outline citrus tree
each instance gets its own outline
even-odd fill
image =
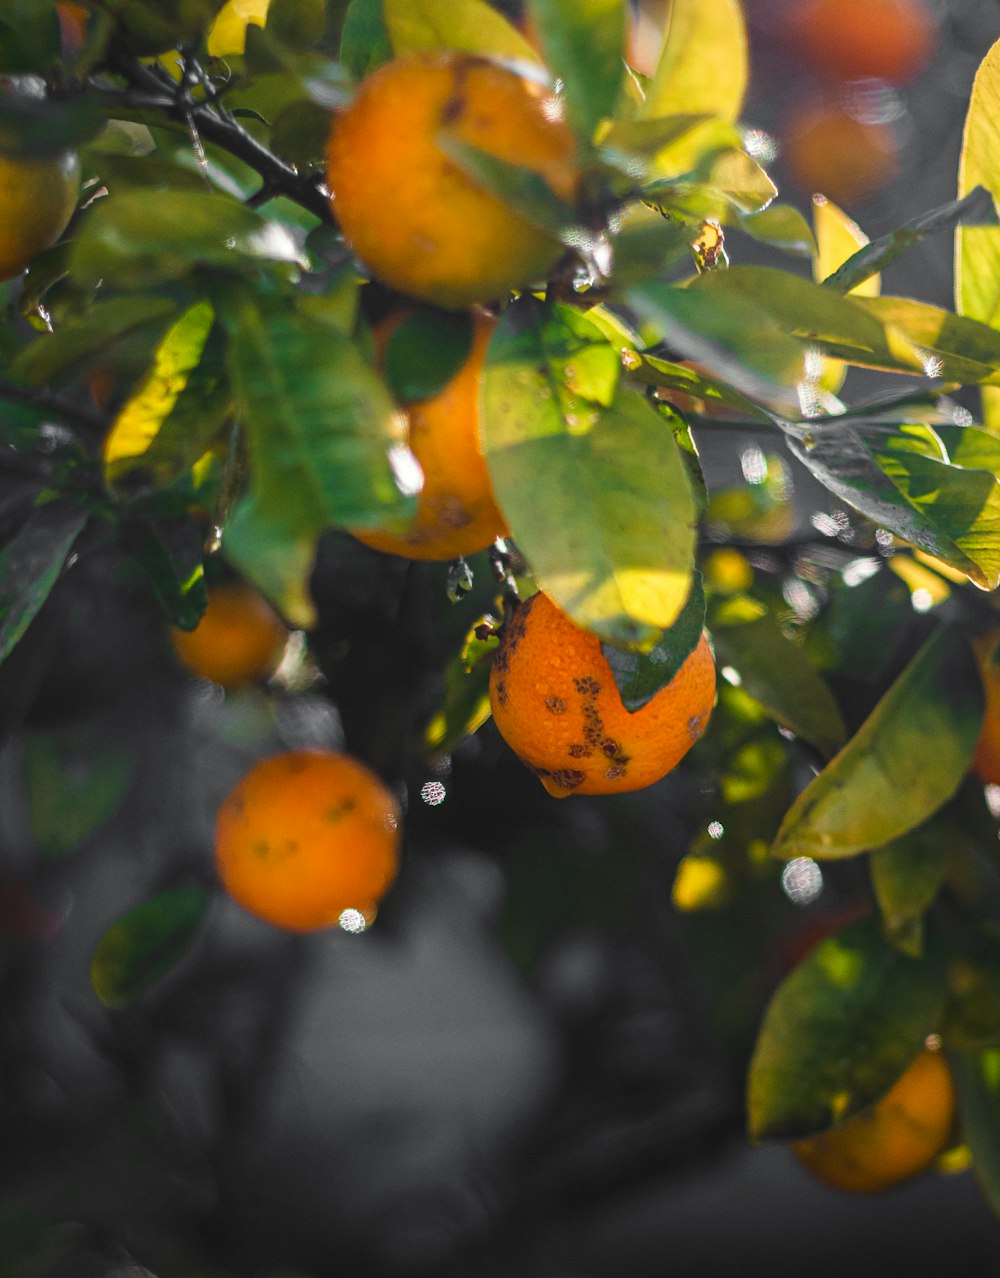
[[[86,850],[128,809],[133,823],[182,821],[184,853],[159,859],[126,909],[101,924],[88,958],[92,994],[113,1038],[196,986],[227,898],[282,933],[377,929],[399,873],[435,836],[416,792],[465,767],[474,793],[460,832],[494,849],[508,879],[502,938],[528,976],[550,933],[634,895],[644,857],[670,863],[672,901],[716,1032],[744,1074],[747,1139],[792,1143],[806,1166],[844,1188],[878,1189],[941,1164],[971,1165],[989,1204],[1000,1211],[1000,780],[996,589],[1000,581],[1000,267],[995,140],[1000,47],[985,57],[971,96],[955,197],[870,242],[836,203],[817,197],[810,218],[780,197],[743,110],[749,75],[744,17],[736,0],[671,0],[652,60],[640,70],[631,8],[621,0],[528,0],[523,7],[445,0],[10,0],[0,17],[0,272],[5,277],[0,379],[3,460],[0,670],[8,769],[27,815],[0,885],[8,980],[23,972],[25,945],[60,946],[59,883],[87,876]],[[195,686],[242,708],[240,765],[205,807],[194,776],[164,805],[129,708],[168,737]],[[557,800],[611,805],[630,854],[612,839],[594,866],[508,855],[518,820],[556,822]],[[882,291],[879,274],[925,238],[955,239],[955,309]],[[644,802],[687,776],[685,842],[666,851],[641,833]],[[805,941],[790,920],[825,880],[843,904]],[[922,6],[909,6],[920,50],[929,39]],[[793,494],[793,473],[813,484],[809,510]],[[738,480],[714,478],[717,461],[739,463]],[[857,369],[885,375],[875,396]]]

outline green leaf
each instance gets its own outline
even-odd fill
[[[773,848],[774,855],[787,859],[802,855],[833,860],[882,846],[920,825],[953,796],[967,771],[979,733],[983,710],[982,688],[974,656],[964,635],[943,625],[932,634],[848,743],[799,795],[786,814]]]
[[[944,967],[931,954],[917,960],[903,956],[888,946],[874,921],[865,919],[822,941],[781,983],[767,1008],[750,1064],[748,1091],[748,1120],[753,1140],[794,1140],[822,1131],[873,1103],[889,1089],[920,1050],[927,1035],[939,1029],[944,997]]]
[[[538,228],[556,239],[565,236],[574,225],[576,214],[575,208],[558,197],[541,174],[529,168],[511,164],[464,141],[444,127],[436,137],[438,147],[476,182]]]
[[[224,528],[222,546],[225,558],[279,610],[280,614],[293,626],[309,631],[317,624],[317,614],[309,589],[310,578],[316,555],[317,533],[309,533],[262,513],[259,502],[252,495],[239,503]]]
[[[84,368],[92,364],[99,366],[99,358],[110,347],[134,333],[148,340],[151,349],[177,311],[176,301],[160,296],[131,295],[95,303],[82,316],[64,323],[52,332],[40,334],[18,354],[11,366],[12,377],[34,387],[71,380]]]
[[[436,395],[452,380],[467,360],[472,346],[472,322],[469,312],[450,312],[428,307],[418,307],[392,331],[387,343],[382,363],[385,380],[398,401],[407,404]]]
[[[925,373],[925,359],[895,329],[889,329],[861,304],[862,299],[844,298],[809,280],[775,268],[746,266],[703,274],[692,285],[690,290],[713,296],[714,305],[725,308],[740,300],[755,304],[781,331],[818,344],[824,352],[863,366],[909,372]]]
[[[990,192],[995,207],[1000,201],[1000,40],[992,46],[979,66],[973,83],[964,129],[958,176],[958,196],[963,197],[980,185]],[[997,323],[1000,306],[1000,231],[989,227],[965,227],[960,225],[955,232],[955,309],[959,313],[992,325]]]
[[[72,851],[99,828],[118,810],[132,780],[132,763],[124,747],[107,741],[104,725],[88,722],[28,733],[25,740],[23,762],[29,819],[37,846],[47,856],[60,856]]]
[[[757,241],[804,257],[811,257],[818,251],[812,228],[799,210],[790,205],[772,203],[762,210],[742,215],[737,222],[738,227]]]
[[[392,58],[393,50],[383,11],[383,0],[351,0],[346,12],[341,32],[339,59],[358,80]]]
[[[248,441],[253,491],[259,517],[293,535],[312,538],[329,526],[366,527],[398,517],[402,522],[412,511],[413,501],[400,495],[391,460],[405,452],[405,423],[384,385],[353,344],[336,327],[292,310],[286,302],[245,299],[224,317],[229,333],[229,371]]]
[[[909,341],[934,355],[933,368],[927,368],[928,375],[968,384],[983,383],[1000,385],[1000,332],[976,320],[959,316],[942,308],[908,298],[887,296],[860,299],[858,304],[884,324],[895,328]]]
[[[838,707],[827,685],[810,663],[801,648],[784,636],[773,616],[765,614],[751,620],[728,625],[722,615],[712,617],[712,633],[719,665],[731,667],[740,675],[740,687],[760,703],[777,723],[815,745],[828,757],[845,743],[847,730]]]
[[[967,469],[899,448],[905,428],[853,420],[849,425],[831,417],[811,426],[783,425],[791,450],[828,489],[867,517],[913,545],[958,569],[979,585],[990,590],[1000,584],[1000,487],[994,475],[987,470]]]
[[[123,404],[103,444],[104,459],[108,480],[114,483],[125,470],[134,468],[136,460],[142,458],[156,439],[166,419],[170,417],[192,374],[198,367],[215,320],[214,310],[208,301],[202,300],[185,311],[169,328],[153,353],[153,363],[145,379]]]
[[[737,295],[727,295],[724,302],[696,288],[676,288],[653,280],[628,288],[625,299],[657,335],[683,358],[697,361],[708,373],[740,392],[792,417],[799,413],[799,400],[794,388],[804,375],[804,352],[800,343],[782,331],[768,313],[754,301]],[[730,275],[732,270],[712,273],[712,277]]]
[[[978,1053],[956,1051],[948,1054],[956,1086],[961,1136],[972,1152],[974,1174],[984,1196],[994,1213],[1000,1215],[1000,1141],[996,1138],[1000,1127],[1000,1049],[995,1048]]]
[[[539,38],[546,62],[554,77],[562,83],[568,121],[578,137],[585,145],[590,143],[600,122],[612,114],[619,95],[623,78],[627,7],[625,0],[528,0],[528,13]]]
[[[940,816],[871,853],[870,866],[873,887],[886,931],[891,941],[905,953],[919,954],[923,944],[923,917],[935,899],[947,876],[951,823],[946,817]]]
[[[93,138],[106,123],[106,110],[97,97],[90,99],[80,94],[67,98],[30,93],[2,92],[0,96],[0,154],[29,159],[53,158],[80,147]],[[24,0],[5,0],[4,15],[0,19],[0,65],[4,56],[4,23],[10,3],[21,4]],[[37,0],[28,0],[28,8],[35,4]],[[46,63],[44,70],[48,73],[51,63]]]
[[[70,253],[70,269],[85,282],[113,284],[123,288],[141,288],[186,276],[196,267],[208,266],[242,272],[252,263],[305,264],[292,236],[279,222],[269,221],[234,198],[217,191],[169,190],[152,197],[146,190],[123,190],[95,203],[82,223]]]
[[[850,584],[842,578],[833,581],[828,606],[814,624],[807,640],[809,650],[819,650],[823,655],[823,668],[857,681],[874,685],[881,684],[897,656],[903,649],[916,624],[909,590],[896,574],[883,565],[870,576]]]
[[[637,169],[651,177],[655,176],[650,165],[662,151],[713,119],[712,115],[684,113],[651,119],[623,119],[611,121],[602,132],[596,149],[598,156],[610,164],[628,173],[634,180]]]
[[[481,432],[495,493],[539,586],[580,624],[612,642],[635,647],[653,640],[678,617],[689,592],[694,548],[694,498],[674,434],[641,393],[620,384],[622,368],[619,352],[587,318],[567,306],[548,307],[525,297],[502,313],[488,351],[481,392]]]
[[[140,564],[173,624],[185,630],[193,630],[201,619],[207,606],[207,593],[204,574],[204,534],[195,521],[186,515],[138,521],[133,528],[129,549]]]
[[[54,501],[37,507],[17,533],[0,552],[0,662],[8,655],[21,638],[45,601],[64,567],[77,537],[86,523],[88,513],[79,507],[62,501]]]
[[[622,702],[630,712],[638,710],[671,681],[700,642],[705,624],[705,598],[701,574],[696,570],[693,574],[691,589],[684,607],[672,626],[660,636],[647,652],[625,651],[606,642],[602,643],[602,651],[612,671]]]
[[[614,264],[614,281],[617,288],[625,289],[633,285],[640,285],[652,278],[665,277],[676,267],[686,263],[689,270],[692,262],[692,242],[695,234],[689,225],[667,217],[659,211],[642,204],[632,203],[619,214],[619,229],[613,240]]]
[[[840,293],[855,292],[860,285],[896,260],[911,247],[930,235],[952,227],[961,222],[971,225],[996,225],[996,213],[987,192],[981,186],[962,199],[954,201],[913,218],[901,227],[860,248],[823,280],[824,285]]]
[[[430,758],[448,756],[462,739],[475,732],[490,717],[489,681],[492,658],[498,643],[497,635],[480,640],[473,629],[466,638],[462,651],[448,663],[444,672],[445,686],[436,711],[430,719],[424,733],[424,744]]]
[[[5,0],[0,17],[0,72],[10,74],[33,72],[40,74],[48,73],[59,54],[59,26],[54,0]]]
[[[644,190],[643,196],[668,211],[695,219],[712,218],[727,221],[733,211],[739,216],[756,214],[765,210],[777,194],[777,189],[763,168],[739,146],[729,146],[709,151],[683,180],[664,179],[649,184]]]
[[[102,1003],[111,1010],[120,1010],[132,1003],[172,969],[191,947],[207,911],[209,898],[206,892],[197,887],[181,887],[162,892],[133,908],[108,929],[99,940],[92,957],[90,971],[92,985]]]
[[[710,5],[701,0],[672,0],[666,37],[656,71],[647,86],[640,114],[644,119],[682,113],[705,114],[734,122],[740,115],[748,81],[747,39],[742,11],[737,0],[718,0]]]
[[[483,0],[383,0],[384,19],[395,55],[444,49],[524,62],[536,66],[540,64],[539,56],[529,42],[499,13]]]
[[[1000,1048],[1000,951],[995,938],[984,938],[977,933],[974,947],[967,953],[951,953],[948,965],[948,1000],[942,1035],[950,1047],[963,1051],[977,1051],[986,1048]]]

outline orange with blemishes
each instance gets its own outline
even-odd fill
[[[274,755],[254,765],[220,805],[216,822],[215,857],[218,874],[227,893],[250,914],[277,927],[294,932],[312,932],[336,925],[343,912],[354,909],[368,919],[395,879],[398,870],[400,835],[400,808],[393,794],[369,768],[349,755],[327,750],[309,749]]]
[[[174,627],[170,633],[174,650],[183,665],[194,674],[232,690],[242,688],[272,675],[280,663],[288,640],[288,630],[283,621],[255,590],[241,582],[228,582],[211,587],[208,592],[208,605],[197,627],[190,632]]]
[[[670,682],[633,713],[624,706],[598,636],[579,627],[542,592],[521,603],[507,621],[490,673],[490,702],[495,723],[502,736],[553,796],[621,793],[649,786],[675,767],[703,733],[716,698],[714,655],[704,634]]]

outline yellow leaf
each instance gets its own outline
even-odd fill
[[[987,53],[976,74],[966,118],[959,166],[958,195],[962,197],[981,184],[992,193],[995,204],[1000,200],[1000,40]],[[955,237],[955,303],[957,312],[996,326],[1000,304],[1000,231],[995,227],[967,227],[959,224]]]
[[[814,234],[817,242],[818,252],[814,260],[814,277],[819,284],[831,275],[858,250],[869,243],[869,239],[853,220],[836,204],[823,195],[814,195],[812,201]],[[821,360],[817,381],[822,390],[835,395],[840,389],[846,377],[846,364],[840,360],[826,358]],[[881,277],[877,273],[850,291],[859,296],[874,297],[880,295]]]
[[[711,115],[734,123],[741,111],[748,81],[747,39],[742,11],[738,0],[672,0],[664,45],[640,114],[644,119],[679,114]]]
[[[543,61],[530,43],[499,13],[482,0],[383,0],[383,14],[395,54],[439,50],[453,50],[497,58],[506,58],[540,66]]]
[[[245,50],[247,26],[251,24],[263,27],[266,22],[270,0],[228,0],[216,19],[208,35],[207,42],[208,53],[215,58],[243,54]]]
[[[137,391],[123,405],[105,441],[104,458],[106,472],[125,459],[141,457],[149,448],[186,385],[189,375],[197,366],[214,320],[214,312],[208,301],[201,301],[186,311],[166,333],[156,351],[153,367]]]

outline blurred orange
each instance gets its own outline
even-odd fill
[[[872,194],[891,180],[899,171],[899,149],[894,131],[890,125],[861,121],[834,99],[818,99],[787,120],[780,136],[783,157],[789,174],[804,195],[822,194],[840,205],[852,205]]]
[[[936,39],[936,20],[923,0],[793,0],[788,9],[786,39],[812,65],[835,79],[878,78],[893,84],[901,84],[913,79],[928,64]]]

